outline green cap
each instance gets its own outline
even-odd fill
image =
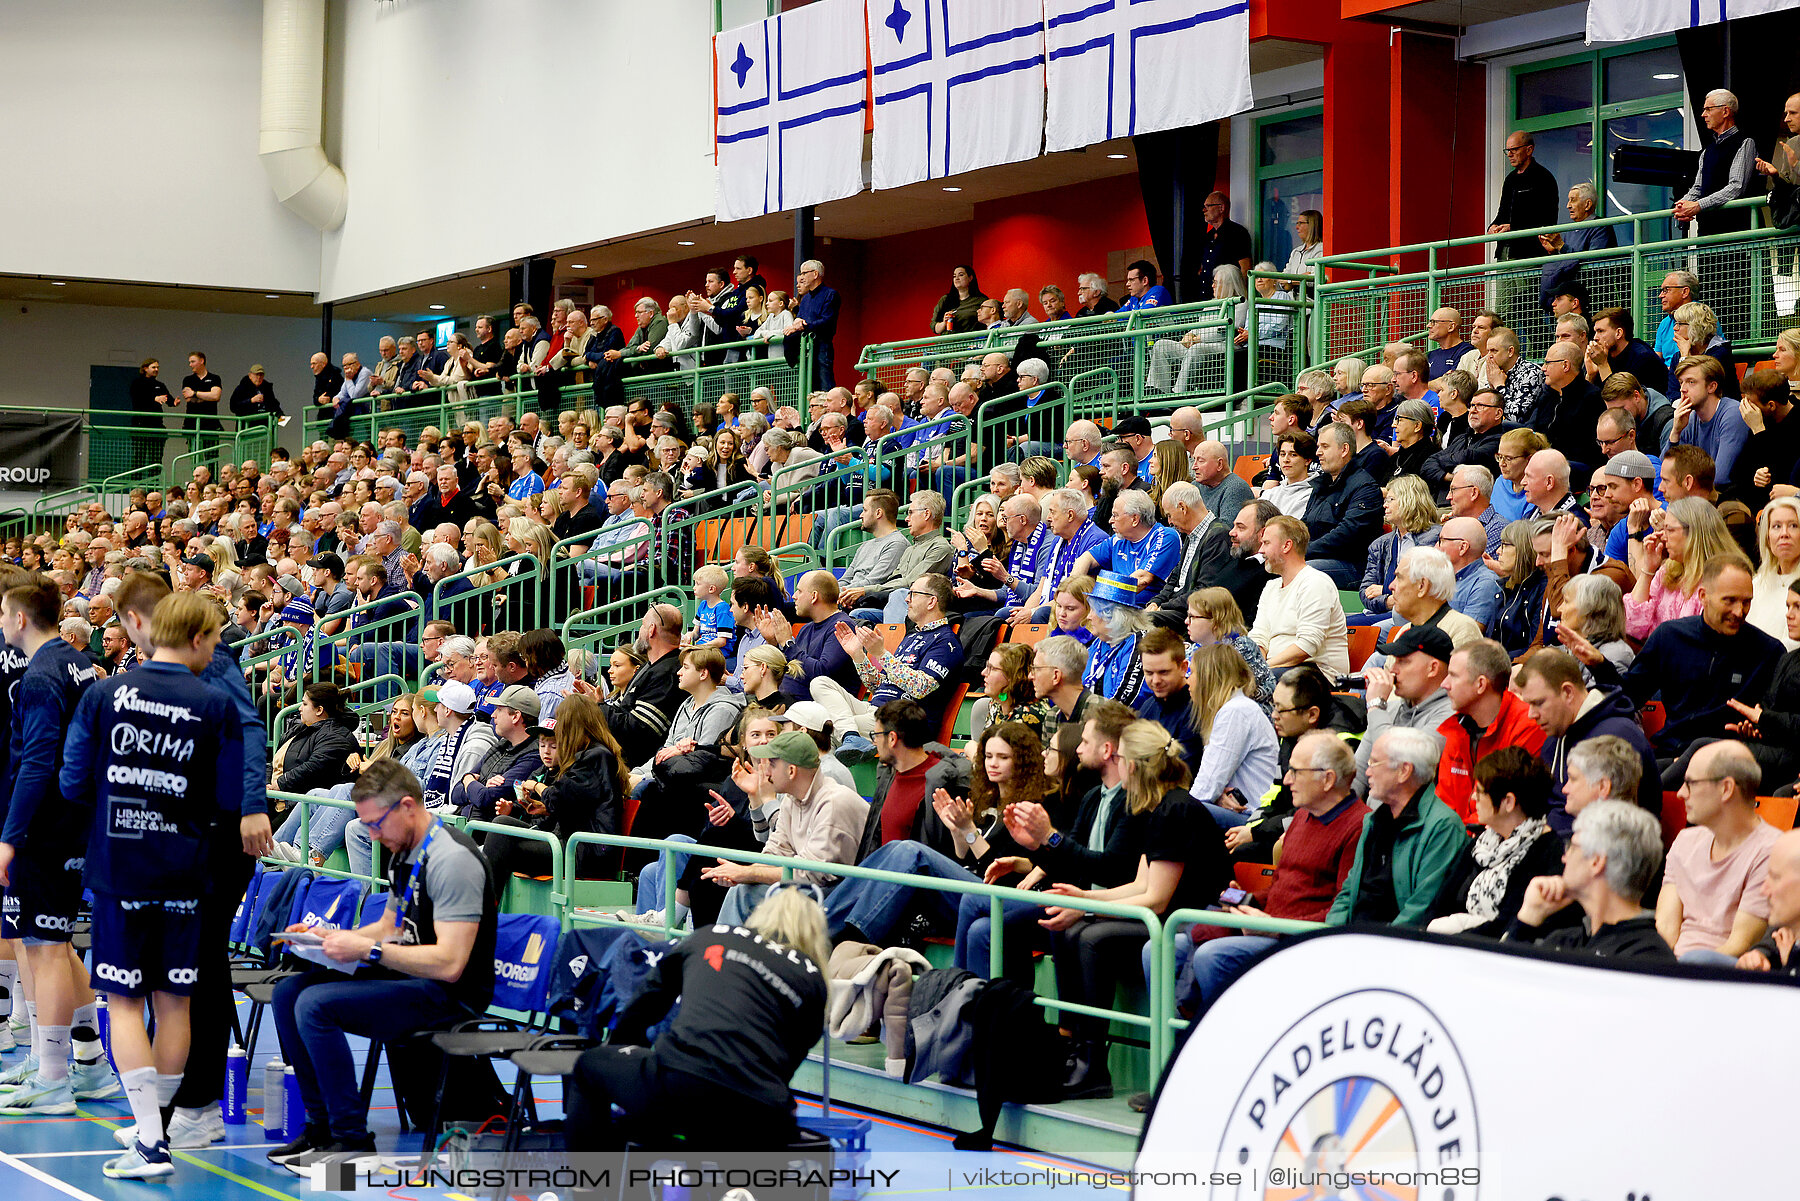
[[[757,759],[778,759],[804,769],[816,769],[820,763],[820,755],[816,744],[810,734],[796,730],[779,734],[767,744],[750,749],[750,755]]]

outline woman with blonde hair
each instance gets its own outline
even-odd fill
[[[1721,335],[1714,309],[1703,303],[1691,301],[1677,308],[1673,314],[1672,335],[1677,348],[1679,359],[1694,355],[1710,356],[1720,363],[1724,374],[1720,389],[1721,396],[1736,399],[1739,394],[1739,384],[1735,359],[1731,343]]]
[[[780,690],[780,684],[786,678],[789,668],[789,661],[779,648],[765,643],[753,648],[743,656],[738,673],[739,681],[748,704],[777,712],[785,712],[788,702]]]
[[[1340,400],[1359,399],[1362,378],[1369,367],[1364,360],[1354,357],[1347,357],[1337,361],[1331,371],[1331,379]]]
[[[1189,795],[1190,772],[1182,759],[1180,744],[1159,724],[1139,719],[1128,724],[1119,738],[1118,755],[1123,767],[1123,796],[1130,815],[1148,815],[1143,848],[1133,881],[1116,887],[1092,890],[1060,882],[1050,885],[1048,894],[1144,907],[1159,915],[1183,908],[1202,908],[1216,903],[1233,876],[1222,832],[1210,812]],[[1054,932],[1053,958],[1059,1000],[1095,1007],[1111,1005],[1118,982],[1140,963],[1148,936],[1144,924],[1126,919],[1090,916],[1075,907],[1051,907],[1041,924]],[[1075,1040],[1063,1099],[1111,1097],[1112,1088],[1107,1064],[1106,1019],[1068,1013],[1060,1024]],[[1215,648],[1235,660],[1226,648]]]
[[[1087,624],[1091,613],[1090,596],[1094,581],[1090,576],[1071,576],[1063,581],[1056,590],[1050,607],[1054,634],[1074,636],[1084,646],[1091,646],[1095,636]]]
[[[1657,624],[1702,612],[1699,585],[1706,561],[1716,555],[1737,552],[1737,548],[1715,506],[1697,497],[1686,497],[1669,503],[1662,528],[1630,543],[1630,566],[1636,578],[1633,590],[1625,599],[1628,636],[1641,642]]]
[[[1791,389],[1800,394],[1800,328],[1789,328],[1777,334],[1771,358],[1774,367],[1789,383]]]
[[[1267,714],[1277,680],[1260,649],[1250,636],[1237,601],[1227,589],[1217,586],[1200,589],[1189,595],[1187,602],[1186,637],[1193,649],[1189,653],[1190,664],[1197,649],[1216,644],[1227,645],[1236,651],[1244,661],[1254,683],[1252,696]]]
[[[1275,783],[1279,748],[1273,726],[1254,698],[1252,676],[1242,657],[1230,646],[1215,644],[1199,648],[1194,655],[1190,672],[1190,720],[1206,744],[1192,788],[1194,798],[1204,804],[1223,827],[1244,824],[1250,812]]]
[[[1538,451],[1549,448],[1548,440],[1534,429],[1517,428],[1508,431],[1502,436],[1495,458],[1499,471],[1490,498],[1490,503],[1507,521],[1518,520],[1534,509],[1523,493],[1523,480],[1530,458]],[[1471,408],[1503,404],[1498,392],[1485,388],[1471,399]]]
[[[1391,479],[1383,489],[1385,521],[1392,529],[1377,537],[1370,547],[1359,591],[1363,599],[1364,613],[1351,615],[1350,625],[1372,625],[1384,619],[1390,611],[1389,597],[1398,562],[1405,552],[1415,547],[1436,545],[1441,532],[1438,511],[1428,485],[1418,475],[1400,475]]]
[[[1180,443],[1172,439],[1165,439],[1154,443],[1151,465],[1150,497],[1160,513],[1162,496],[1170,485],[1177,482],[1192,482],[1191,462],[1187,452]]]
[[[1783,641],[1790,651],[1799,645],[1787,639],[1786,612],[1789,585],[1800,579],[1800,497],[1785,496],[1773,499],[1764,507],[1758,522],[1759,568],[1754,579],[1753,598],[1748,618],[1749,624]]]
[[[745,928],[708,924],[671,947],[651,971],[637,1000],[623,1013],[608,1043],[583,1052],[569,1080],[565,1145],[586,1150],[622,1150],[627,1138],[618,1120],[667,1138],[692,1137],[729,1151],[788,1147],[797,1135],[790,1081],[824,1029],[830,949],[817,886],[807,881],[776,883],[745,921]],[[680,1000],[680,1008],[652,1043],[649,1032]],[[731,1121],[721,1124],[716,1115],[727,1112]]]

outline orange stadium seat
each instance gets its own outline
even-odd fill
[[[1252,455],[1240,455],[1234,465],[1234,473],[1248,483],[1254,483],[1257,477],[1266,472],[1269,460],[1268,456]]]
[[[1375,626],[1359,626],[1348,628],[1349,661],[1352,672],[1359,671],[1376,650],[1380,630]]]
[[[1661,820],[1663,831],[1663,841],[1665,849],[1671,846],[1675,838],[1687,825],[1685,804],[1676,791],[1663,791],[1662,796]]]
[[[1766,821],[1779,830],[1786,831],[1794,828],[1797,809],[1800,805],[1800,798],[1765,796],[1757,798],[1758,813]]]
[[[1276,870],[1275,865],[1240,863],[1235,866],[1234,872],[1236,885],[1258,899],[1265,897],[1272,886]]]
[[[1666,723],[1666,711],[1660,701],[1650,701],[1637,713],[1640,723],[1647,738],[1654,738],[1663,728]]]
[[[877,627],[882,633],[885,649],[890,653],[895,652],[905,636],[906,628],[904,623],[881,623]]]
[[[1029,645],[1034,645],[1050,635],[1053,628],[1050,624],[1028,624],[1019,626],[1008,626],[1006,632],[1006,641]]]

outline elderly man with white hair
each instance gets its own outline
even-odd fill
[[[1235,513],[1244,505],[1255,499],[1249,484],[1231,470],[1228,452],[1224,445],[1214,440],[1203,440],[1192,453],[1194,480],[1208,509],[1216,513]]]
[[[1058,437],[1068,415],[1067,406],[1050,403],[1044,386],[1051,381],[1051,371],[1045,360],[1039,357],[1021,359],[1014,367],[1018,393],[1011,403],[1030,413],[1021,427],[1010,429],[1007,435],[1008,459],[1015,463],[1034,456],[1057,458],[1059,452]]]
[[[1197,486],[1188,481],[1176,481],[1163,493],[1161,503],[1168,527],[1181,538],[1181,550],[1176,567],[1148,607],[1154,610],[1170,610],[1185,616],[1187,597],[1230,558],[1231,546],[1228,524],[1219,520],[1205,503]]]
[[[1748,194],[1756,180],[1756,146],[1738,124],[1739,101],[1731,91],[1716,89],[1707,93],[1699,117],[1714,138],[1701,152],[1699,171],[1687,193],[1674,205],[1674,217],[1681,222],[1697,221],[1700,236],[1750,228],[1751,213],[1747,210],[1724,210],[1723,205]]]
[[[1436,796],[1433,786],[1442,746],[1436,734],[1412,728],[1392,727],[1377,736],[1366,766],[1370,812],[1365,819],[1353,864],[1326,917],[1329,925],[1367,922],[1422,928],[1434,914],[1438,894],[1467,851],[1468,840],[1462,820]]]
[[[1146,492],[1120,491],[1114,502],[1112,520],[1114,535],[1110,540],[1098,543],[1075,563],[1072,574],[1094,576],[1100,571],[1108,571],[1131,578],[1140,585],[1146,598],[1156,596],[1179,566],[1182,548],[1180,536],[1173,530],[1156,522],[1156,504]]]
[[[1078,420],[1070,424],[1064,435],[1063,444],[1066,457],[1071,466],[1088,465],[1098,468],[1098,461],[1104,446],[1104,436],[1097,424],[1089,420]]]

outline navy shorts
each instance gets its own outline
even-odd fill
[[[11,884],[6,893],[0,915],[0,937],[25,940],[29,943],[68,943],[81,908],[83,891],[82,875],[84,860],[77,851],[71,858],[52,855],[46,860],[34,856],[15,858],[10,871]]]
[[[132,900],[98,893],[93,902],[91,979],[97,992],[140,998],[158,991],[180,996],[190,995],[196,978],[201,938],[200,905],[198,900]]]

